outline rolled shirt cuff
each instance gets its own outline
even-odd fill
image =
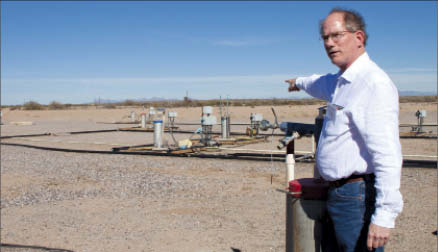
[[[303,77],[298,77],[295,82],[296,86],[300,89],[304,89],[303,88],[305,84],[305,79],[307,78]]]
[[[398,215],[394,213],[380,208],[376,208],[374,213],[371,218],[371,223],[372,223],[379,226],[389,228],[394,228],[395,224],[395,220],[397,216]]]

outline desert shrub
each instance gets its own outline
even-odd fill
[[[437,96],[401,96],[399,99],[400,103],[410,103],[427,102],[437,102]]]
[[[115,104],[111,103],[105,103],[103,106],[103,108],[108,109],[116,109],[117,107]]]
[[[134,106],[138,104],[138,103],[133,100],[128,99],[121,103],[122,106]]]
[[[11,111],[16,110],[21,110],[21,106],[19,105],[12,105],[14,106],[10,106],[9,108]]]
[[[56,101],[52,101],[48,106],[48,109],[53,110],[58,110],[65,109],[66,106],[65,105],[61,103]]]
[[[43,105],[42,105],[37,102],[33,101],[30,101],[23,104],[23,109],[26,110],[41,110],[43,109]]]

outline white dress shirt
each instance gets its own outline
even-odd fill
[[[316,161],[319,172],[324,179],[331,181],[346,178],[353,174],[375,174],[376,201],[376,209],[371,220],[374,224],[385,227],[393,228],[397,216],[403,208],[402,196],[399,190],[402,163],[401,144],[400,146],[398,117],[399,113],[398,91],[386,73],[373,62],[365,52],[348,67],[344,73],[322,75],[314,75],[307,77],[296,78],[296,86],[314,97],[328,101],[327,110],[316,154]]]

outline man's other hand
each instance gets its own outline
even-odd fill
[[[286,80],[284,81],[289,84],[289,86],[288,91],[290,92],[297,91],[301,90],[296,86],[296,78],[292,79]]]
[[[389,239],[391,230],[390,228],[382,227],[371,223],[369,227],[367,243],[368,250],[370,250],[370,251],[374,248],[378,248],[385,245]]]

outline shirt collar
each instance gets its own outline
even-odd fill
[[[370,60],[369,56],[368,56],[367,52],[365,52],[357,58],[345,71],[341,75],[341,72],[338,72],[338,76],[343,79],[348,83],[352,81],[355,76],[360,72],[364,63]]]

